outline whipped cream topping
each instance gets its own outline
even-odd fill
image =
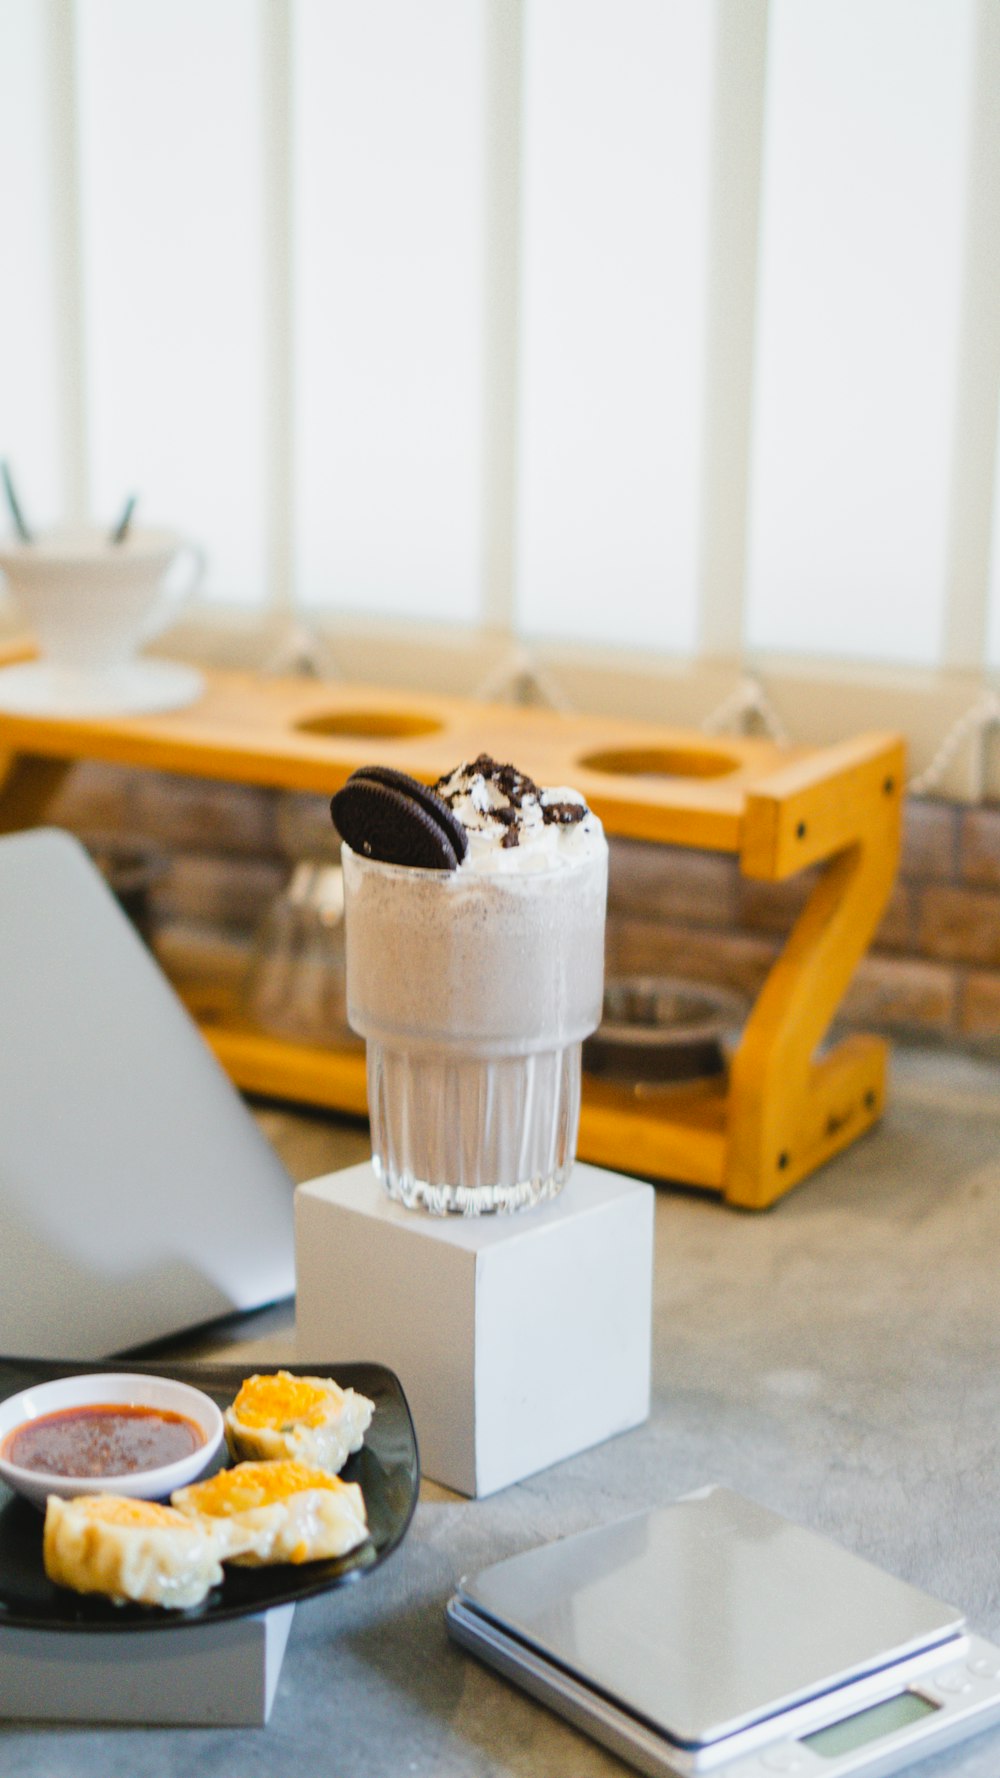
[[[510,764],[500,764],[484,753],[471,763],[462,763],[433,786],[437,794],[447,803],[467,831],[469,847],[460,872],[522,874],[561,868],[598,855],[606,848],[602,825],[578,791],[567,787],[541,788]]]

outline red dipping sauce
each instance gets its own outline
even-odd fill
[[[97,1478],[120,1476],[156,1469],[191,1455],[205,1440],[196,1422],[176,1412],[152,1407],[103,1403],[73,1407],[27,1421],[10,1433],[2,1446],[3,1459],[24,1469],[59,1476]]]

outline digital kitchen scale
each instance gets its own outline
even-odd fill
[[[1000,1720],[1000,1649],[967,1632],[963,1614],[830,1542],[721,1487],[711,1487],[668,1506],[510,1558],[461,1583],[446,1612],[454,1638],[644,1773],[721,1778],[841,1778],[894,1772]]]

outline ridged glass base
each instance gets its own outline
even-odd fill
[[[472,1215],[520,1210],[554,1197],[567,1181],[574,1161],[580,1104],[581,1045],[518,1057],[470,1058],[415,1054],[391,1049],[369,1039],[367,1047],[368,1093],[374,1168],[394,1200],[432,1213]]]

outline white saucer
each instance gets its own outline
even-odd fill
[[[54,666],[40,660],[13,664],[0,670],[0,713],[52,717],[92,717],[165,712],[183,707],[198,699],[204,688],[204,676],[193,668],[170,661],[141,658],[108,669],[89,671]]]

